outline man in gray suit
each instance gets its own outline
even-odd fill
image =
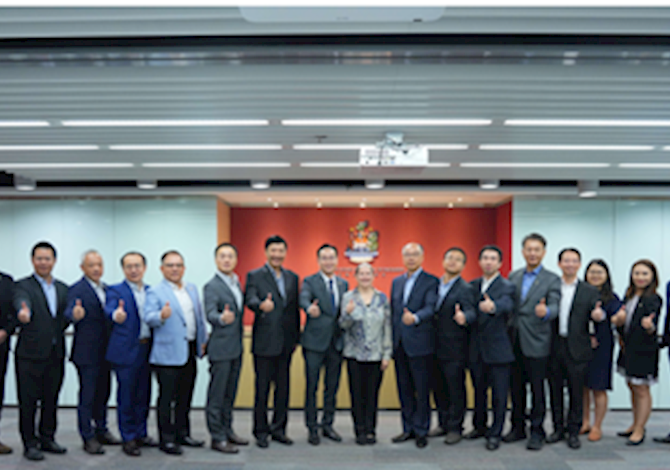
[[[531,233],[524,238],[522,245],[526,266],[511,273],[509,279],[516,287],[515,306],[508,325],[515,358],[512,368],[511,390],[512,400],[512,429],[502,440],[508,443],[526,439],[525,422],[526,392],[526,383],[530,383],[533,402],[530,416],[531,424],[531,435],[527,445],[527,450],[541,450],[545,439],[543,425],[546,409],[544,382],[552,339],[552,321],[558,316],[561,290],[561,280],[557,275],[543,268],[541,263],[546,251],[546,239],[537,233]]]
[[[308,442],[313,445],[318,445],[320,441],[317,428],[316,391],[322,367],[325,369],[324,409],[321,424],[323,436],[340,443],[342,438],[332,427],[335,411],[336,394],[338,389],[341,369],[343,342],[338,317],[342,296],[348,289],[348,283],[334,274],[338,263],[338,252],[335,246],[324,244],[316,251],[320,272],[305,278],[300,295],[300,307],[308,314],[301,341],[305,363],[306,381],[305,416],[306,425],[309,431]]]
[[[206,315],[213,328],[207,347],[207,352],[210,362],[210,380],[206,408],[206,417],[208,429],[212,438],[211,448],[216,451],[231,454],[238,453],[237,445],[248,445],[248,441],[237,436],[232,429],[232,411],[237,391],[242,359],[242,345],[244,302],[244,296],[240,287],[238,276],[234,271],[237,264],[237,250],[231,243],[222,243],[215,249],[216,274],[204,287],[204,302]]]

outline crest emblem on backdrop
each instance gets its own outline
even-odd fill
[[[379,255],[379,235],[378,231],[372,228],[368,221],[361,221],[354,226],[349,228],[349,241],[344,255],[353,263],[358,264],[365,262],[371,262]]]

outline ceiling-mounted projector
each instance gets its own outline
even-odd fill
[[[425,146],[417,145],[411,145],[403,143],[403,134],[399,133],[387,133],[384,141],[379,142],[373,146],[366,146],[361,148],[359,154],[359,162],[362,168],[380,167],[389,168],[395,167],[398,168],[419,168],[426,167],[429,161],[429,151]]]

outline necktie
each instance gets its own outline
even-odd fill
[[[329,286],[330,296],[333,314],[334,313],[336,312],[336,302],[333,284],[333,279],[329,279]]]

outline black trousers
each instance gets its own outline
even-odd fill
[[[4,402],[5,380],[6,373],[9,354],[9,345],[10,337],[8,336],[4,342],[0,346],[0,416]]]
[[[566,431],[573,436],[578,434],[582,424],[583,402],[583,389],[585,385],[588,362],[584,361],[574,361],[570,355],[566,338],[559,337],[556,339],[555,356],[550,360],[549,369],[549,376],[550,396],[554,431],[562,432]],[[564,409],[564,384],[566,380],[570,402],[567,418],[567,427]]]
[[[107,405],[110,394],[111,370],[110,364],[104,360],[97,364],[87,365],[78,365],[77,369],[79,377],[79,399],[77,408],[78,416],[78,427],[80,435],[84,441],[91,439],[97,435],[103,434],[108,431],[107,426]]]
[[[525,426],[527,395],[526,384],[530,383],[532,398],[532,409],[530,414],[531,426],[531,433],[544,437],[545,435],[543,424],[546,413],[546,406],[544,382],[546,375],[548,357],[532,358],[523,355],[518,339],[514,343],[515,360],[512,364],[511,384],[512,388],[512,428],[516,430],[525,430]]]
[[[396,377],[401,407],[401,413],[403,432],[408,433],[413,433],[421,438],[427,435],[430,423],[430,403],[429,399],[432,367],[433,367],[433,355],[413,357],[407,356],[402,343],[393,352],[396,371]]]
[[[190,435],[190,426],[189,413],[197,371],[196,356],[196,342],[189,342],[189,358],[184,366],[154,366],[155,371],[159,385],[158,410],[158,429],[161,443],[174,443],[185,437]]]
[[[316,394],[318,384],[322,369],[325,369],[324,380],[324,389],[323,412],[321,423],[322,426],[329,426],[333,423],[336,407],[336,396],[339,386],[342,358],[341,353],[337,351],[331,343],[326,351],[320,352],[307,350],[303,348],[303,354],[305,362],[306,384],[305,409],[305,423],[308,429],[315,429],[317,426],[317,417]]]
[[[218,361],[212,361],[210,367],[210,381],[208,390],[207,401],[205,412],[208,429],[213,440],[218,441],[227,441],[233,432],[232,427],[232,422],[233,418],[232,413],[238,386],[238,382],[241,369],[242,358],[241,356],[234,359]]]
[[[464,361],[456,361],[444,360],[437,358],[435,364],[436,364],[438,376],[434,386],[434,397],[438,411],[438,418],[440,427],[448,432],[454,432],[461,434],[464,420],[466,405],[465,374]]]
[[[288,417],[289,387],[289,371],[292,352],[284,351],[281,355],[272,357],[254,356],[255,377],[255,384],[254,419],[253,434],[257,439],[264,438],[271,434],[285,434]],[[272,424],[268,423],[267,414],[268,410],[267,406],[270,386],[274,382],[274,399]]]
[[[347,367],[351,400],[351,409],[354,426],[354,431],[356,436],[376,435],[376,431],[379,390],[383,374],[381,370],[381,361],[373,362],[360,362],[354,359],[347,358]]]
[[[506,363],[500,364],[491,364],[479,362],[469,364],[475,395],[475,407],[473,419],[473,425],[476,430],[482,431],[486,431],[488,437],[500,437],[504,425],[507,408],[507,400],[509,388],[510,376],[510,364]],[[492,406],[494,417],[493,425],[487,429],[487,411],[488,407],[487,396],[488,387],[491,387],[492,393]]]
[[[17,392],[19,403],[19,428],[22,440],[25,448],[37,447],[40,440],[45,441],[54,440],[57,424],[57,405],[59,393],[62,385],[64,373],[64,359],[57,354],[54,347],[46,360],[33,360],[16,357],[15,363],[17,386]],[[35,419],[38,401],[41,403],[41,409],[39,425],[39,440],[35,431]]]

